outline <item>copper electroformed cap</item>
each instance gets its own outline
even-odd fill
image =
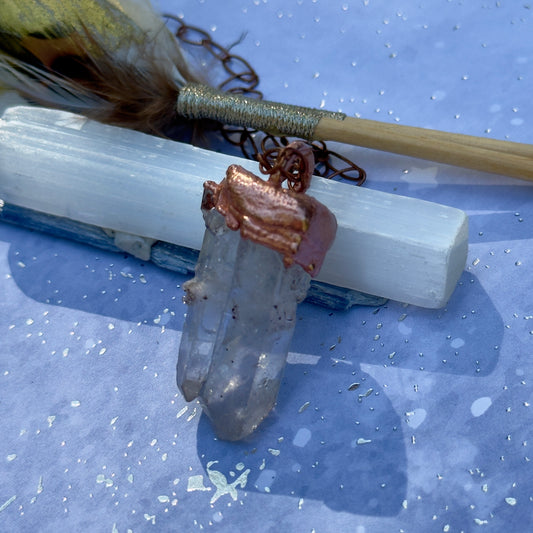
[[[205,181],[202,209],[216,209],[225,217],[226,225],[233,230],[240,230],[242,238],[248,239],[272,249],[282,254],[286,268],[294,263],[299,265],[313,277],[319,272],[326,254],[334,240],[337,227],[335,216],[324,205],[305,193],[310,184],[314,165],[314,159],[311,147],[303,141],[294,141],[281,150],[274,165],[267,171],[270,175],[267,182],[239,165],[231,165],[226,172],[226,177],[218,184],[212,181]],[[281,186],[288,181],[288,189]]]

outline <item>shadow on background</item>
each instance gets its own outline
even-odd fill
[[[380,385],[358,368],[361,363],[475,376],[486,376],[495,368],[503,332],[503,323],[489,297],[474,277],[466,271],[446,309],[432,310],[409,307],[393,302],[379,308],[357,307],[347,312],[333,311],[306,304],[300,306],[298,323],[291,349],[307,358],[304,364],[287,364],[276,408],[257,432],[244,442],[228,443],[215,440],[207,417],[201,416],[197,437],[198,455],[209,475],[210,468],[222,472],[233,472],[244,453],[256,462],[260,473],[248,481],[245,490],[321,501],[334,510],[377,516],[393,516],[399,512],[407,490],[407,459],[400,419]],[[0,239],[9,242],[9,237],[23,231],[25,237],[10,246],[8,258],[13,278],[22,292],[36,301],[132,322],[181,330],[186,309],[181,300],[181,285],[187,278],[124,254],[111,253],[10,226],[10,233],[0,226]],[[210,467],[207,457],[218,457],[218,464]],[[356,390],[348,390],[353,383],[360,383]]]
[[[333,361],[338,359],[387,367],[480,377],[489,375],[496,366],[504,330],[503,321],[493,303],[475,276],[468,272],[464,272],[446,308],[434,310],[410,306],[405,307],[396,302],[390,302],[379,308],[354,308],[350,313],[326,312],[318,315],[306,303],[299,308],[299,316],[306,325],[307,333],[299,334],[298,328],[292,344],[292,350],[305,353],[317,353],[317,345],[321,345],[319,354]],[[322,331],[322,343],[317,336],[316,331]]]
[[[205,414],[199,422],[197,444],[199,457],[218,457],[219,462],[214,468],[223,472],[234,470],[236,459],[245,453],[263,469],[258,476],[249,480],[245,490],[321,501],[334,510],[366,515],[393,516],[399,512],[407,490],[407,460],[400,419],[387,397],[373,379],[359,371],[353,376],[351,366],[332,366],[326,358],[322,358],[314,365],[287,364],[276,409],[265,421],[258,432],[244,442],[234,443],[213,440],[213,431]],[[355,391],[339,390],[339,383],[350,383],[351,379],[361,381],[361,387]],[[371,390],[369,396],[359,399]]]
[[[340,357],[339,351],[346,358],[359,362],[456,374],[486,376],[494,369],[503,335],[503,322],[491,299],[473,274],[465,272],[445,309],[432,310],[409,306],[405,310],[399,303],[391,302],[379,308],[357,307],[347,312],[330,310],[307,304],[300,305],[299,318],[306,331],[296,330],[291,349],[298,352]],[[107,252],[40,233],[9,226],[16,232],[24,232],[24,239],[10,246],[8,259],[14,280],[25,295],[39,302],[159,327],[181,330],[186,309],[182,301],[181,285],[187,277],[138,260],[127,254]],[[334,354],[327,351],[342,335],[342,343]],[[0,239],[9,240],[2,230],[8,225],[0,225]]]

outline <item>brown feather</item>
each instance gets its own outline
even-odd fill
[[[89,34],[90,50],[86,49],[84,55],[70,58],[70,70],[74,66],[79,67],[81,74],[73,80],[107,104],[96,107],[88,113],[90,117],[103,122],[127,127],[150,133],[163,134],[167,128],[178,120],[176,109],[176,102],[179,92],[180,84],[171,71],[176,68],[175,64],[160,57],[153,43],[148,42],[135,46],[134,50],[128,51],[127,56],[134,55],[134,61],[122,59],[112,54]],[[188,81],[195,80],[188,70],[184,77]],[[185,70],[181,66],[180,75]]]
[[[81,19],[71,26],[67,26],[59,33],[44,28],[39,34],[13,34],[0,31],[0,83],[14,88],[31,100],[45,106],[62,108],[82,113],[91,118],[104,122],[165,136],[167,129],[184,120],[176,115],[175,106],[180,87],[185,83],[198,81],[198,77],[192,74],[182,55],[176,39],[160,21],[161,26],[151,31],[144,31],[128,19],[120,20],[120,36],[94,32]]]

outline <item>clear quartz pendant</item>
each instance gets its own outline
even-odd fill
[[[219,438],[226,440],[239,440],[253,432],[275,404],[295,325],[297,304],[305,298],[311,277],[317,273],[327,250],[333,241],[336,228],[335,218],[326,208],[303,193],[309,184],[312,167],[312,153],[306,144],[297,142],[282,150],[268,183],[239,167],[231,166],[221,185],[206,181],[202,209],[206,226],[203,244],[193,279],[184,284],[188,311],[183,330],[177,366],[177,380],[179,388],[187,401],[199,399]],[[293,181],[293,190],[280,188],[288,172]]]

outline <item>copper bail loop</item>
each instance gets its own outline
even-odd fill
[[[310,185],[315,163],[313,150],[310,144],[304,141],[296,140],[284,147],[277,147],[269,150],[260,156],[260,171],[264,174],[269,175],[269,182],[280,188],[285,180],[289,189],[298,193],[305,193]],[[275,162],[270,163],[273,157],[276,157]]]

